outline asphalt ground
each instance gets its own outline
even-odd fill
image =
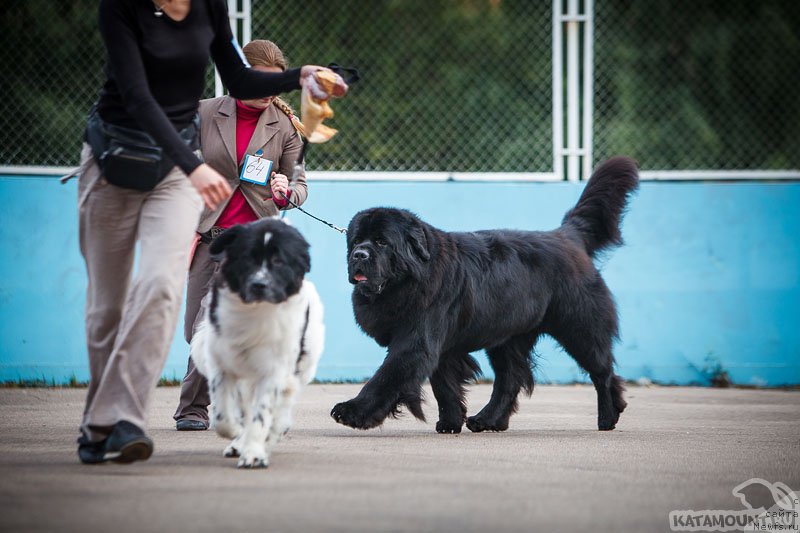
[[[222,457],[225,441],[212,432],[176,432],[171,416],[178,398],[178,388],[157,388],[149,413],[149,433],[155,441],[156,451],[149,461],[131,464],[80,465],[75,442],[85,389],[0,389],[0,531],[220,532],[411,531],[459,532],[548,531],[669,532],[671,510],[743,509],[731,489],[752,477],[781,482],[800,492],[800,391],[633,387],[627,393],[628,407],[614,432],[596,432],[595,392],[589,386],[539,386],[530,399],[523,398],[507,432],[451,435],[435,434],[436,408],[429,390],[425,424],[409,416],[386,422],[382,428],[361,432],[338,425],[327,415],[334,404],[356,395],[359,385],[311,385],[301,394],[292,431],[276,448],[267,470],[237,470],[235,460]],[[470,414],[477,412],[490,396],[491,385],[476,385],[470,388]]]

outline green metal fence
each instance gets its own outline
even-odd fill
[[[554,172],[553,53],[553,3],[527,0],[321,0],[272,2],[252,0],[251,37],[272,39],[283,48],[292,65],[334,62],[358,67],[363,77],[348,97],[334,104],[336,115],[331,124],[342,132],[322,150],[309,151],[310,170],[507,173],[550,173]],[[649,170],[798,169],[800,162],[800,4],[794,0],[571,0],[594,13],[592,91],[582,105],[592,106],[590,151],[593,162],[617,153],[633,155]],[[85,116],[102,83],[103,50],[96,27],[97,1],[6,0],[0,4],[0,73],[0,166],[63,166],[76,164]],[[208,96],[213,96],[213,82],[209,74]]]

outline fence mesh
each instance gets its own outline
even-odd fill
[[[0,163],[4,165],[77,165],[81,137],[87,111],[94,100],[102,82],[103,51],[97,27],[97,2],[52,2],[48,0],[6,0],[0,3],[0,32],[3,44],[0,51]]]
[[[397,0],[283,1],[253,0],[252,36],[274,40],[282,47],[292,65],[334,62],[359,68],[363,77],[348,97],[335,103],[336,116],[330,123],[342,132],[322,149],[309,151],[309,169],[328,170],[547,172],[552,170],[551,3],[522,0]],[[783,169],[800,167],[800,3],[793,0],[595,0],[594,154],[596,161],[615,153],[635,155],[646,169]],[[104,52],[97,32],[97,1],[6,0],[0,4],[0,73],[0,165],[76,165],[85,116],[102,83]],[[213,96],[211,74],[206,96]],[[297,94],[288,99],[297,105]]]
[[[346,99],[336,103],[334,124],[342,133],[322,149],[309,151],[309,164],[316,168],[339,170],[498,171],[549,171],[552,165],[551,114],[551,28],[550,3],[521,0],[373,0],[341,0],[334,4],[321,0],[302,2],[253,2],[253,38],[269,38],[280,45],[293,64],[337,62],[358,67],[363,77]]]
[[[595,0],[595,82],[594,155],[596,161],[619,152],[635,156],[645,169],[783,169],[800,167],[800,2],[793,0]]]

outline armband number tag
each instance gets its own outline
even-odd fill
[[[261,157],[245,154],[241,169],[240,180],[262,185],[267,185],[271,172],[273,164],[271,160],[261,158]]]

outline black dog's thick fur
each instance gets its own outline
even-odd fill
[[[623,381],[613,373],[612,343],[618,333],[618,318],[612,295],[591,260],[598,252],[622,242],[619,225],[628,197],[638,186],[638,170],[634,160],[618,156],[597,167],[575,207],[566,214],[560,228],[547,232],[504,230],[449,233],[430,226],[408,211],[389,208],[374,208],[357,213],[348,227],[348,266],[355,317],[361,328],[389,351],[384,362],[355,398],[336,405],[330,413],[336,421],[353,428],[366,429],[378,426],[404,404],[417,418],[424,419],[421,407],[421,384],[428,377],[439,407],[438,432],[458,433],[465,421],[470,431],[507,430],[510,416],[516,411],[519,391],[533,392],[532,350],[540,335],[553,336],[590,376],[598,395],[598,429],[612,430],[625,406]],[[466,419],[464,388],[481,371],[469,353],[485,348],[496,377],[490,402],[477,414]]]

